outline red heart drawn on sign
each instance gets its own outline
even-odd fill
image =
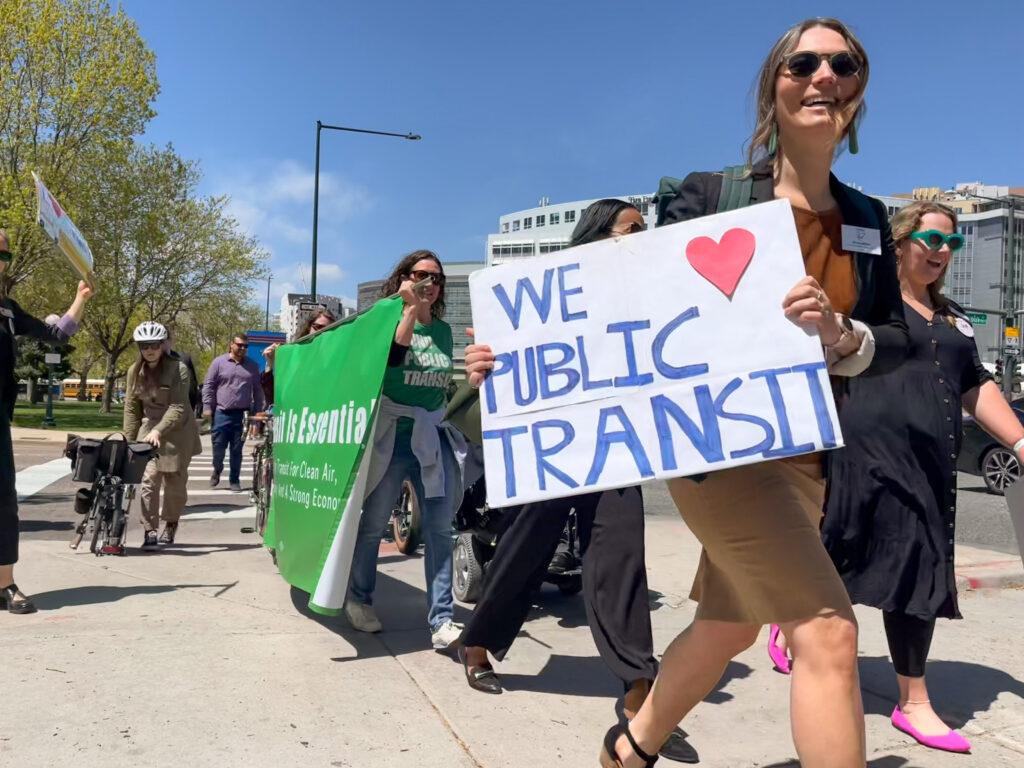
[[[740,228],[734,228],[725,232],[717,243],[709,237],[703,236],[695,238],[686,245],[686,258],[695,270],[730,299],[753,256],[755,248],[755,237],[751,231]]]

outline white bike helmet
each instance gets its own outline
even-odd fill
[[[134,341],[138,343],[156,342],[166,340],[168,336],[165,326],[155,321],[144,321],[135,330],[133,334]]]

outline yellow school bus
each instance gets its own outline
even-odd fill
[[[78,378],[69,379],[62,380],[60,395],[61,399],[66,400],[73,400],[77,399],[79,393],[80,381]],[[97,401],[101,400],[105,387],[105,379],[86,379],[86,386],[87,399],[91,401]]]

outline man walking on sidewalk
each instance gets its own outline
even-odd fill
[[[259,369],[255,362],[246,357],[248,342],[246,334],[235,334],[228,353],[214,359],[206,374],[203,390],[204,415],[212,420],[213,470],[210,480],[210,487],[218,486],[223,468],[225,450],[230,446],[230,464],[229,477],[231,491],[241,492],[240,475],[242,458],[243,420],[246,411],[263,411],[264,399],[259,380]]]

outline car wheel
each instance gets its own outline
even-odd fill
[[[1001,446],[996,446],[986,452],[981,463],[981,472],[987,488],[990,493],[1002,495],[1007,487],[1017,480],[1021,473],[1020,463],[1012,452]]]

